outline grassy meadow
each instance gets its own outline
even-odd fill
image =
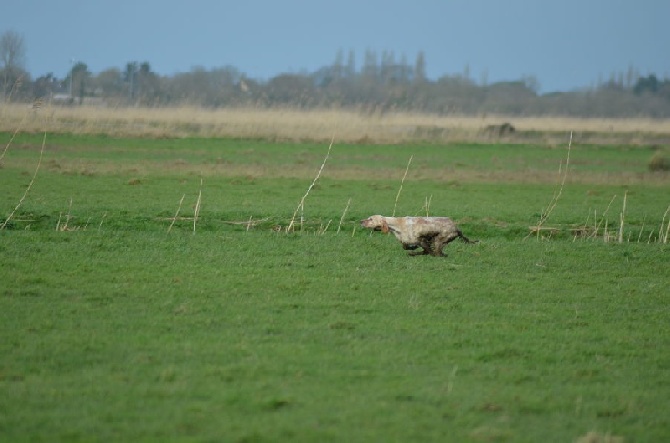
[[[0,441],[41,441],[291,441],[656,442],[670,439],[670,259],[668,255],[670,175],[649,172],[648,164],[657,147],[626,144],[569,144],[565,133],[554,144],[444,143],[370,144],[336,139],[327,158],[328,142],[294,142],[243,137],[164,137],[10,132],[0,134],[0,314]],[[394,237],[362,230],[358,221],[375,213],[400,215],[449,215],[476,244],[451,243],[446,258],[408,257]]]

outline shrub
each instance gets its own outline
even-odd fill
[[[650,171],[654,172],[655,171],[670,171],[670,159],[663,151],[657,150],[650,160],[648,166]]]

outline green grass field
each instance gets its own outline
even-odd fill
[[[328,145],[225,139],[126,139],[97,136],[46,135],[19,134],[0,161],[0,261],[0,441],[234,441],[362,441],[656,442],[670,440],[670,263],[666,237],[670,219],[670,175],[646,170],[653,150],[644,147],[572,145],[566,182],[540,236],[528,235],[559,190],[568,149],[530,145],[416,145],[402,146],[335,144],[293,233],[285,231],[326,155]],[[358,228],[358,220],[376,213],[390,215],[396,205],[396,215],[449,215],[476,244],[451,243],[446,258],[408,257],[394,238]],[[0,149],[12,138],[4,133]],[[410,156],[412,161],[398,193]]]

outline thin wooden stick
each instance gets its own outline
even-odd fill
[[[411,155],[408,161],[408,163],[405,172],[401,181],[400,187],[396,196],[393,211],[392,216],[395,216],[397,204],[403,187],[404,182],[408,173],[409,168],[413,158],[413,155]]]
[[[37,175],[40,168],[46,143],[47,132],[45,131],[41,148],[40,153],[39,159],[31,180],[26,189],[23,195],[14,209],[10,214],[0,226],[0,230],[2,230],[6,227],[7,223],[11,220],[15,213],[20,207],[27,196],[35,180]]]

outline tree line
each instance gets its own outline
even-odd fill
[[[600,80],[594,85],[575,91],[540,94],[538,80],[531,76],[512,81],[489,83],[486,75],[473,79],[467,66],[460,73],[444,75],[436,79],[429,79],[426,74],[426,58],[422,51],[411,62],[403,55],[397,57],[393,51],[365,51],[362,66],[358,69],[356,53],[339,50],[332,63],[313,72],[282,73],[266,80],[253,79],[233,66],[212,68],[194,67],[189,71],[164,77],[153,71],[149,61],[131,61],[122,67],[112,67],[93,74],[83,60],[74,63],[65,78],[58,78],[51,72],[33,79],[21,66],[25,51],[21,35],[9,30],[0,36],[0,52],[3,101],[51,100],[55,104],[102,104],[110,106],[176,106],[185,105],[209,107],[242,106],[287,106],[306,109],[329,107],[357,108],[377,112],[396,110],[468,114],[546,115],[621,117],[632,116],[670,117],[670,79],[660,79],[654,73],[643,76],[630,66],[626,72],[612,74],[607,81]]]

